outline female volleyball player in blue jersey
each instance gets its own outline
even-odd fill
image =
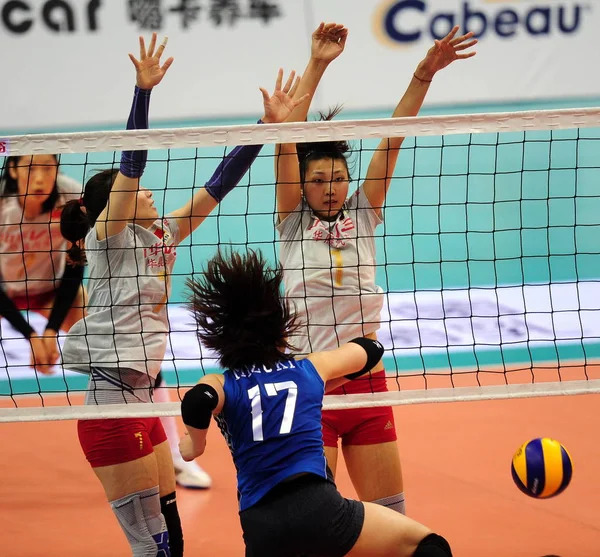
[[[383,139],[373,154],[365,180],[354,194],[348,197],[350,177],[346,155],[348,144],[339,142],[282,145],[275,161],[278,222],[277,229],[280,235],[280,258],[284,271],[286,295],[296,306],[305,325],[293,344],[299,354],[332,349],[358,336],[376,338],[384,296],[382,289],[376,285],[375,229],[382,221],[382,211],[403,138]],[[323,436],[328,464],[335,473],[338,456],[338,439],[342,439],[342,448],[348,471],[360,499],[374,502],[405,513],[404,489],[393,413],[390,407],[373,408],[323,412]],[[444,39],[437,40],[417,67],[406,91],[393,113],[392,118],[417,115],[435,74],[456,60],[470,58],[475,52],[461,53],[476,43],[471,33],[458,37],[456,26]],[[311,59],[304,73],[296,94],[313,96],[327,65],[343,51],[347,33],[343,26],[333,24],[321,25],[313,36]],[[369,377],[331,391],[335,394],[387,391],[384,363],[378,362]],[[308,108],[306,104],[297,108],[287,121],[304,121]]]
[[[164,358],[169,328],[166,305],[169,288],[169,276],[175,262],[177,245],[194,230],[241,179],[260,151],[261,146],[243,146],[227,155],[204,188],[200,189],[188,203],[165,218],[159,218],[150,191],[139,186],[147,156],[147,151],[123,151],[120,169],[100,172],[88,181],[81,201],[67,203],[61,218],[62,234],[73,243],[69,253],[72,260],[83,262],[84,250],[89,266],[89,292],[88,315],[71,328],[64,345],[63,357],[65,368],[91,374],[85,404],[144,403],[151,401],[151,391]],[[175,480],[170,450],[159,418],[132,419],[78,421],[78,434],[83,451],[103,486],[111,506],[136,556],[182,556],[183,538],[175,497]],[[148,113],[151,90],[161,82],[173,59],[160,63],[167,40],[157,47],[155,33],[147,49],[140,36],[140,60],[129,55],[137,71],[136,87],[127,129],[148,128]],[[262,122],[281,122],[302,99],[293,102],[289,94],[293,73],[283,89],[281,69],[272,98],[263,90],[265,113]]]
[[[309,354],[306,359],[294,360],[287,351],[293,343],[298,317],[282,295],[283,270],[268,268],[259,252],[244,255],[233,253],[229,258],[220,253],[212,259],[199,279],[187,281],[192,291],[191,305],[203,344],[216,351],[225,373],[206,376],[184,396],[181,407],[182,417],[188,433],[180,443],[181,454],[186,461],[196,458],[205,451],[207,429],[213,414],[231,450],[237,473],[240,519],[248,557],[292,557],[306,555],[325,557],[390,557],[451,557],[451,550],[446,540],[419,523],[382,506],[345,499],[340,495],[328,473],[321,435],[321,411],[326,382],[356,380],[378,363],[384,349],[377,341],[358,336],[336,350]]]
[[[68,264],[66,260],[67,243],[60,233],[60,215],[63,206],[68,200],[81,197],[82,185],[76,181],[59,172],[57,155],[9,156],[5,161],[3,174],[0,180],[0,316],[6,318],[13,328],[29,340],[31,348],[31,365],[40,372],[50,373],[59,356],[57,338],[60,330],[66,331],[84,315],[84,290],[82,286],[83,270],[79,267]],[[35,311],[48,319],[44,332],[37,334],[20,311]],[[3,331],[2,338],[10,337]]]

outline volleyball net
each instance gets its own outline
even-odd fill
[[[160,214],[166,214],[184,204],[208,179],[229,148],[239,145],[266,144],[259,157],[240,184],[178,249],[168,310],[169,333],[163,371],[164,380],[181,395],[204,374],[220,371],[213,353],[198,344],[193,318],[185,309],[185,280],[201,270],[219,246],[260,249],[270,261],[277,262],[280,239],[275,229],[274,144],[340,140],[351,141],[351,193],[364,179],[373,152],[382,137],[406,137],[383,210],[384,223],[376,229],[377,281],[385,293],[378,338],[386,348],[384,359],[388,380],[389,393],[326,396],[325,409],[402,404],[600,392],[600,108],[369,120],[31,135],[0,138],[8,155],[58,154],[61,172],[84,183],[95,170],[118,166],[120,150],[149,149],[149,159],[141,185],[152,190]],[[29,366],[29,345],[4,319],[0,322],[0,422],[90,417],[153,416],[178,414],[179,402],[82,407],[80,394],[87,388],[87,376],[56,366],[52,375],[36,374]],[[29,311],[31,326],[44,329],[44,319]]]

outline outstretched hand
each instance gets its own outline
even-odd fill
[[[344,50],[348,33],[348,29],[341,24],[331,23],[321,23],[312,35],[311,54],[311,58],[317,61],[329,63],[338,57]]]
[[[477,52],[473,51],[466,53],[461,52],[477,44],[477,39],[472,39],[475,33],[471,32],[461,36],[455,37],[460,27],[456,25],[442,40],[435,40],[435,44],[429,49],[425,58],[419,65],[415,74],[418,78],[424,81],[431,80],[436,73],[456,60],[468,59],[474,56]]]
[[[136,83],[139,88],[148,90],[159,84],[175,59],[172,57],[168,58],[162,66],[160,64],[160,59],[167,45],[167,36],[156,50],[157,34],[153,33],[149,47],[146,49],[144,38],[139,36],[140,54],[140,60],[136,59],[130,52],[129,56],[136,69],[137,74],[136,79]]]
[[[283,70],[280,68],[276,82],[275,89],[271,97],[265,88],[260,88],[263,98],[265,112],[262,121],[265,123],[279,123],[285,121],[286,119],[296,107],[307,100],[311,96],[307,94],[298,99],[293,99],[300,80],[299,76],[294,82],[295,72],[292,71],[282,90]]]

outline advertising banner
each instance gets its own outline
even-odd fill
[[[321,20],[344,23],[350,31],[345,53],[329,68],[312,106],[318,110],[339,103],[355,111],[392,110],[404,91],[415,68],[435,39],[441,38],[455,25],[474,32],[480,41],[475,58],[454,65],[437,75],[426,101],[428,105],[472,105],[478,103],[514,103],[526,101],[600,97],[600,73],[589,69],[588,57],[593,54],[593,38],[600,25],[600,8],[595,2],[566,0],[129,0],[110,2],[105,0],[0,0],[0,45],[3,55],[2,102],[0,106],[0,131],[67,130],[121,125],[128,112],[134,72],[127,53],[137,54],[137,35],[149,37],[152,31],[170,37],[166,55],[175,56],[175,63],[152,101],[152,121],[175,123],[208,118],[259,118],[261,111],[260,86],[271,88],[278,68],[303,70],[310,50],[310,35]]]

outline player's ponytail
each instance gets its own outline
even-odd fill
[[[84,208],[81,203],[83,198],[79,200],[71,200],[64,205],[61,216],[60,228],[62,236],[71,243],[71,247],[67,251],[67,256],[70,263],[74,266],[80,266],[86,264],[82,241],[91,227],[91,225]]]
[[[72,200],[66,203],[62,211],[60,225],[62,236],[71,243],[71,247],[67,250],[67,255],[72,265],[85,265],[86,261],[83,241],[88,232],[95,224],[98,217],[106,206],[114,180],[119,171],[111,168],[95,174],[86,184],[83,196],[78,200]]]

